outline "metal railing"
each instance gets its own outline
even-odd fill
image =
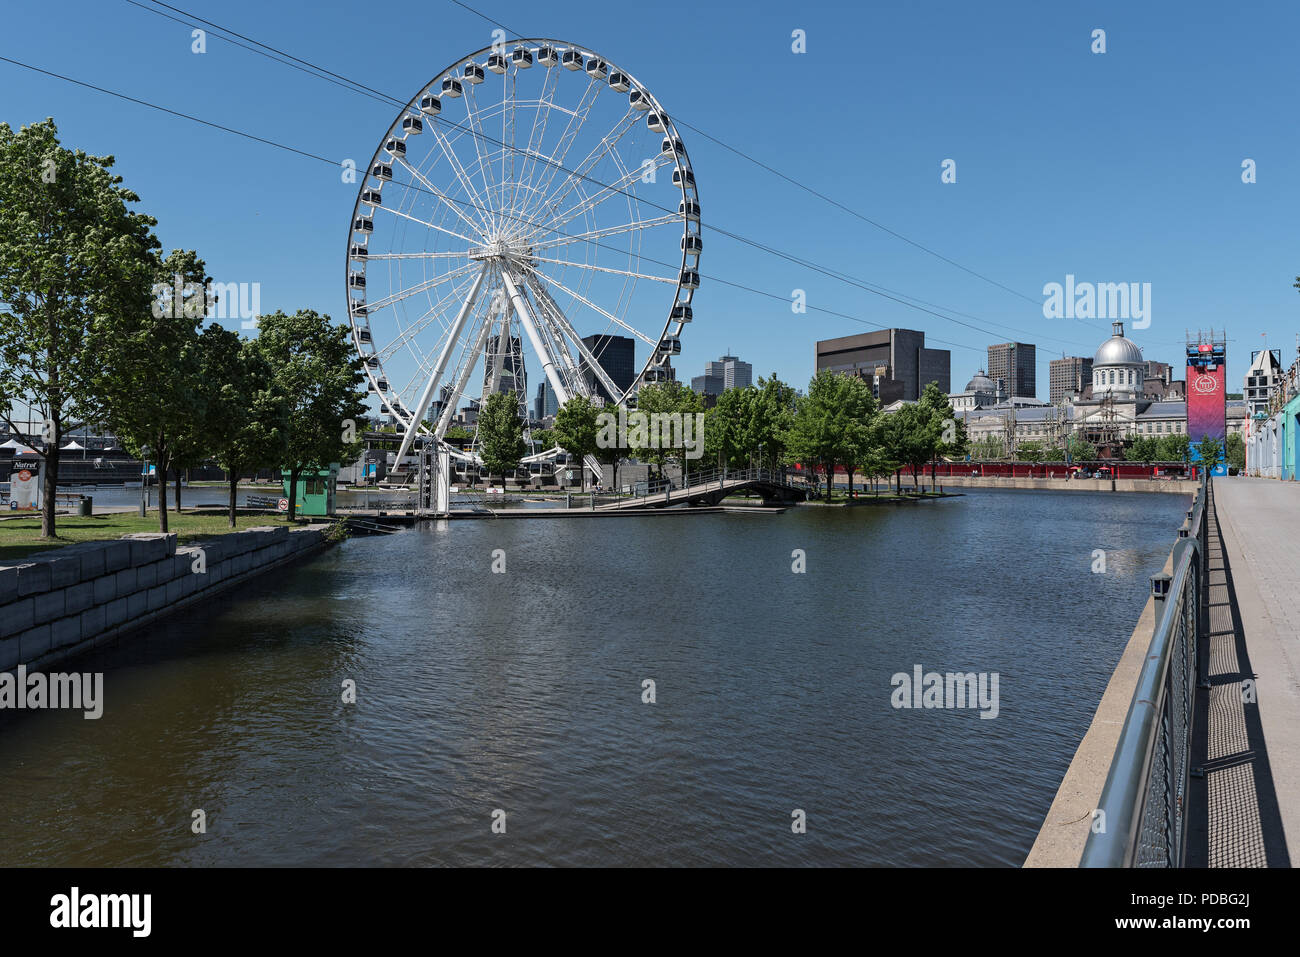
[[[781,473],[761,468],[742,469],[714,468],[699,472],[688,472],[683,480],[659,479],[635,484],[631,494],[603,493],[572,493],[569,507],[582,507],[610,505],[644,501],[653,498],[657,504],[666,498],[669,503],[682,493],[681,497],[716,486],[719,491],[728,486],[760,481],[778,484],[788,484]]]
[[[1080,862],[1081,867],[1181,867],[1185,861],[1193,715],[1202,642],[1206,629],[1205,599],[1208,591],[1207,514],[1209,487],[1204,477],[1172,553],[1173,575],[1159,574],[1151,578],[1156,620],[1154,631],[1100,798],[1093,825]]]

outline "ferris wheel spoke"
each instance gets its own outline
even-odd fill
[[[557,230],[584,213],[594,209],[610,199],[621,196],[628,198],[630,202],[649,202],[638,197],[627,189],[638,179],[645,175],[645,166],[627,170],[615,181],[605,185],[599,190],[586,197],[579,203],[567,209],[548,224],[550,229]],[[652,168],[656,171],[661,167],[656,165]]]
[[[543,198],[537,206],[539,218],[545,218],[555,212],[566,198],[583,183],[589,182],[591,172],[599,161],[613,150],[619,142],[636,124],[637,114],[629,110],[601,140],[575,168],[561,170],[569,175],[560,184],[553,198]],[[657,156],[654,162],[658,164],[662,156]]]
[[[480,196],[473,186],[459,158],[444,134],[431,122],[430,127],[435,139],[466,193],[472,203],[484,217],[484,223],[479,232],[492,229],[492,223],[486,212],[490,210],[485,197]]]
[[[441,259],[457,258],[462,259],[469,257],[473,250],[467,249],[462,251],[429,252],[393,253],[371,253],[366,256],[366,262],[392,260]]]
[[[477,97],[472,91],[477,88],[477,84],[466,84],[465,105],[481,177],[483,181],[485,197],[490,199],[495,189],[495,175],[489,183],[489,173],[492,172],[491,152],[486,149],[488,139],[479,116]],[[500,227],[492,213],[491,207],[486,207],[493,228]]]
[[[589,242],[626,232],[646,230],[665,225],[680,225],[682,221],[680,216],[673,214],[665,214],[655,218],[643,220],[633,220],[627,223],[594,229],[586,232],[573,234],[563,234],[558,238],[539,241],[530,244],[533,250],[553,248],[578,242]]]
[[[368,313],[375,313],[409,297],[431,289],[443,283],[466,273],[476,265],[473,261],[450,270],[441,276],[429,279],[373,302],[367,302]]]
[[[581,294],[554,278],[546,275],[531,267],[526,267],[544,282],[562,291],[572,297],[651,346],[657,348],[659,343],[631,325],[621,318],[614,315],[591,301]]]
[[[472,246],[481,241],[463,235],[455,231],[431,222],[423,220],[401,210],[383,206],[375,208],[383,210],[391,214],[464,241]]]
[[[537,158],[541,155],[539,151],[544,140],[550,114],[552,112],[555,92],[558,88],[559,70],[549,69],[544,80],[542,94],[537,102],[527,148],[522,158],[520,173],[520,180],[526,180],[525,185],[531,189],[533,176],[537,171]],[[511,207],[512,213],[518,210],[517,202],[512,201]],[[524,207],[530,202],[530,194],[526,193],[524,199]],[[530,173],[528,162],[531,157],[534,163]],[[516,182],[516,197],[517,199],[519,182]],[[538,119],[541,121],[540,135],[538,129]]]
[[[478,235],[478,241],[481,241],[484,235],[482,224],[470,220],[460,208],[461,204],[450,199],[402,156],[397,156],[398,162],[425,188],[451,208],[470,229]]]
[[[679,278],[671,278],[639,273],[632,271],[567,260],[546,258],[533,255],[533,260],[537,262],[545,262],[637,279],[649,280],[675,286],[679,283]]]
[[[374,354],[381,362],[390,358],[398,352],[400,348],[430,325],[433,321],[441,315],[441,311],[451,303],[462,297],[467,286],[463,283],[455,287],[437,302],[432,305],[422,316],[401,332],[381,350],[377,350]]]
[[[544,198],[549,192],[557,174],[564,169],[570,151],[597,100],[604,85],[591,79],[577,107],[570,116],[553,156],[547,158],[546,162],[549,168],[546,180],[538,186],[537,195]],[[534,208],[540,208],[540,202],[534,204]]]

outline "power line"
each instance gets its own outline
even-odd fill
[[[767,164],[738,148],[709,134],[674,115],[675,122],[800,189],[832,205],[866,223],[942,261],[1009,293],[1036,305],[1041,304],[1036,300],[983,274],[971,269],[900,233]],[[523,35],[460,0],[449,0],[454,4],[493,24],[519,36]]]
[[[866,279],[862,279],[841,271],[823,267],[803,258],[723,228],[710,221],[709,228],[721,235],[768,254],[822,274],[828,277],[890,300],[908,306],[979,333],[997,338],[999,334],[989,329],[960,321],[947,313],[961,315],[979,322],[1015,333],[1079,347],[1077,342],[1026,330],[974,316],[909,295]],[[218,38],[291,68],[384,103],[404,108],[409,105],[409,101],[397,98],[293,55],[285,51],[166,3],[161,0],[149,0],[154,4],[180,14],[219,32]],[[665,212],[674,213],[673,209],[653,202],[623,188],[608,184],[589,175],[577,173],[547,157],[534,157],[535,161],[539,161],[560,171],[604,189],[615,192]],[[513,152],[526,152],[521,148],[507,143],[470,126],[465,126],[441,116],[438,122],[474,137]],[[125,0],[131,5],[190,27],[195,24],[144,5],[136,0]],[[508,27],[457,0],[452,1],[488,21],[509,31]],[[714,138],[690,125],[689,128],[716,142]],[[219,35],[226,32],[248,44]],[[944,310],[942,314],[920,306],[928,306]],[[759,162],[751,157],[745,156],[755,162]]]
[[[250,140],[339,168],[341,163],[318,154],[236,129],[116,91],[102,87],[10,58],[0,56],[1,61],[107,95]],[[783,294],[766,291],[714,275],[701,274],[703,279],[786,303],[790,302],[789,297]],[[890,327],[857,316],[807,303],[806,308],[820,313],[861,323],[879,329],[885,329]],[[466,200],[450,199],[454,203],[481,211],[498,213],[523,224],[541,228],[548,228],[543,224],[499,210],[494,210]],[[676,270],[679,264],[668,263],[636,254],[637,260]],[[942,319],[949,317],[895,298],[899,303]],[[407,188],[443,199],[448,199],[416,184],[400,183]],[[934,337],[933,341],[959,348],[983,351],[975,347]],[[591,245],[625,255],[627,251],[592,240]],[[550,230],[561,237],[578,238],[571,234],[556,230]],[[876,292],[885,298],[894,298]]]

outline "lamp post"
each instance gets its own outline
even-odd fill
[[[142,488],[139,515],[142,518],[146,518],[149,501],[148,472],[148,460],[151,450],[147,445],[141,447],[142,463]]]

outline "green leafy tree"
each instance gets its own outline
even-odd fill
[[[702,396],[675,380],[643,386],[637,396],[637,410],[643,412],[648,416],[653,414],[678,415],[685,421],[685,416],[694,416],[705,411]],[[682,462],[684,472],[686,465],[684,441],[667,445],[663,443],[669,436],[659,435],[659,446],[641,443],[632,428],[628,428],[628,447],[636,452],[638,459],[655,464],[660,474],[668,460],[675,458]],[[704,434],[696,437],[704,440],[707,451],[708,437],[706,420]],[[684,430],[680,435],[674,430],[673,439],[684,439]]]
[[[1202,463],[1208,470],[1224,461],[1223,446],[1218,439],[1203,435],[1198,445],[1198,452]]]
[[[1095,459],[1097,454],[1096,447],[1078,435],[1071,435],[1067,441],[1066,449],[1071,462],[1090,461]]]
[[[519,397],[514,391],[491,393],[479,411],[478,426],[479,454],[488,473],[489,487],[492,474],[501,474],[503,491],[507,475],[514,473],[527,451],[523,436],[523,420],[519,414]]]
[[[471,442],[474,438],[474,434],[467,429],[459,425],[450,425],[444,433],[444,438],[449,441],[464,442]]]
[[[1134,439],[1125,449],[1124,456],[1127,461],[1148,462],[1157,461],[1159,454],[1159,442],[1155,437],[1143,436]]]
[[[255,341],[242,339],[238,334],[214,323],[204,330],[200,340],[202,374],[207,385],[207,402],[201,431],[204,448],[228,474],[228,526],[236,527],[238,483],[243,475],[254,473],[260,468],[275,468],[285,459],[288,430],[288,404],[286,396],[278,392],[269,362]]]
[[[0,358],[0,405],[7,425],[16,435],[29,433],[11,419],[13,402],[22,403],[44,423],[37,426],[45,466],[42,511],[42,537],[56,537],[55,509],[61,445],[66,428],[83,421],[103,421],[103,398],[96,387],[101,361],[96,344],[124,337],[149,312],[150,286],[158,244],[151,231],[157,221],[128,208],[140,199],[110,170],[115,160],[61,147],[53,119],[15,130],[0,122]],[[136,355],[136,362],[149,364],[152,349]]]
[[[297,484],[304,472],[355,459],[363,444],[356,439],[357,424],[364,418],[366,393],[361,387],[364,380],[360,358],[353,349],[348,327],[334,324],[329,316],[310,310],[300,310],[291,316],[279,311],[259,318],[259,334],[254,341],[267,364],[275,392],[283,397],[286,405],[286,441],[280,467],[289,476],[289,521],[295,520]]]
[[[583,491],[585,487],[586,470],[583,462],[588,455],[595,456],[599,450],[597,443],[599,431],[597,420],[602,408],[597,402],[587,396],[575,395],[557,410],[552,433],[556,444],[571,456],[580,472]]]
[[[169,471],[177,466],[177,456],[192,456],[205,414],[205,397],[211,385],[202,379],[199,349],[199,328],[212,303],[204,261],[192,250],[174,250],[156,266],[150,309],[129,329],[98,341],[100,364],[97,385],[107,404],[108,419],[124,447],[139,458],[148,447],[148,456],[156,465],[159,482],[159,530],[168,531],[167,488]]]
[[[1022,461],[1026,461],[1037,462],[1042,460],[1044,451],[1043,444],[1038,441],[1027,441],[1020,444],[1016,452],[1016,458]]]
[[[917,403],[904,405],[894,412],[884,416],[882,438],[888,457],[900,465],[910,469],[915,489],[919,490],[919,471],[927,462],[931,461],[940,442],[937,425],[929,409]]]
[[[1160,461],[1171,462],[1187,462],[1190,446],[1190,441],[1187,435],[1182,433],[1175,433],[1161,436],[1158,441],[1158,456]]]
[[[1246,452],[1243,436],[1238,433],[1231,433],[1226,437],[1225,450],[1225,458],[1228,465],[1240,472],[1244,472],[1246,465]]]
[[[786,438],[787,455],[811,469],[821,467],[826,475],[828,496],[833,495],[835,469],[839,464],[848,466],[849,495],[852,494],[854,466],[861,462],[873,437],[871,426],[878,409],[869,386],[860,378],[822,369],[810,381],[808,393],[798,400]]]
[[[939,457],[956,458],[964,456],[968,449],[968,439],[964,422],[957,417],[948,395],[941,390],[936,382],[926,384],[918,403],[923,409],[927,410],[936,439],[931,461],[936,464]],[[936,469],[931,469],[931,487],[933,492],[936,482]]]

